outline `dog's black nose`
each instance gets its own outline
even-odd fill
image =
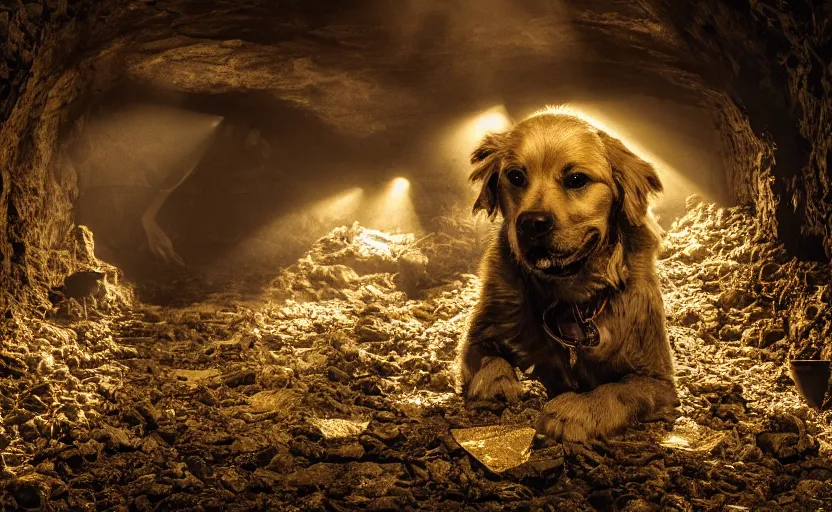
[[[554,227],[554,218],[551,213],[539,211],[526,212],[520,215],[517,220],[517,225],[519,233],[525,236],[536,238],[550,233]]]

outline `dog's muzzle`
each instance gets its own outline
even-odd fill
[[[519,236],[530,242],[536,241],[549,234],[554,230],[555,222],[554,217],[550,212],[540,211],[527,211],[518,216],[516,223],[517,232]]]
[[[577,273],[583,266],[586,261],[598,246],[601,238],[597,231],[592,231],[587,237],[579,249],[570,253],[558,252],[544,246],[535,246],[526,251],[525,259],[533,269],[548,275],[555,276],[568,276]]]

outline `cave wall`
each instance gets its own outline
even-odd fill
[[[37,307],[46,303],[44,290],[74,266],[66,236],[73,222],[72,207],[77,190],[74,171],[57,142],[72,137],[70,122],[94,96],[125,76],[139,81],[162,77],[162,87],[181,93],[221,94],[233,90],[265,92],[292,103],[344,131],[371,133],[383,131],[406,117],[416,118],[417,92],[432,84],[421,75],[423,68],[433,70],[434,84],[466,76],[488,55],[501,63],[529,61],[541,75],[575,67],[575,61],[556,67],[552,59],[572,55],[587,62],[587,76],[607,65],[616,67],[621,82],[646,83],[664,79],[690,92],[685,98],[710,107],[723,134],[728,180],[737,203],[754,203],[761,234],[777,235],[792,253],[809,258],[832,257],[832,196],[828,163],[832,109],[829,96],[830,5],[817,2],[783,2],[777,0],[680,2],[666,0],[565,2],[572,25],[530,24],[522,34],[507,28],[497,40],[472,25],[472,38],[462,38],[448,26],[450,50],[415,26],[415,43],[396,41],[379,29],[380,20],[398,8],[354,0],[322,12],[303,2],[216,1],[209,6],[187,0],[160,2],[45,0],[0,5],[0,40],[5,41],[0,69],[0,212],[0,309],[8,319],[15,307]],[[449,66],[439,60],[451,50],[461,56]],[[551,48],[539,42],[559,40],[564,46]],[[560,34],[567,28],[578,35],[570,39]],[[429,15],[423,25],[437,25]],[[401,73],[391,80],[390,70]],[[376,47],[367,41],[377,36]]]
[[[62,95],[71,96],[71,81],[61,74],[64,62],[69,56],[58,42],[71,40],[73,34],[83,34],[82,26],[88,21],[94,2],[72,2],[71,6],[59,2],[46,1],[29,3],[5,4],[0,9],[0,36],[3,52],[0,62],[0,197],[0,280],[2,287],[0,310],[8,321],[11,317],[11,308],[33,306],[34,292],[50,285],[47,281],[62,269],[56,267],[72,264],[60,252],[68,246],[65,239],[70,229],[75,188],[73,172],[61,172],[61,157],[56,144],[61,118]]]
[[[755,204],[763,233],[776,234],[791,254],[807,259],[828,260],[832,257],[832,172],[828,164],[832,142],[832,109],[830,73],[832,60],[832,3],[810,0],[787,2],[776,0],[691,2],[684,11],[676,3],[663,0],[651,3],[652,10],[674,34],[692,57],[687,65],[716,93],[709,94],[726,143],[731,149],[727,154],[730,184],[738,202]]]
[[[74,120],[90,98],[111,86],[124,71],[120,55],[127,43],[121,36],[123,27],[130,26],[142,15],[123,1],[101,2],[93,0],[44,0],[37,2],[7,2],[0,6],[0,41],[4,41],[0,63],[0,319],[0,336],[23,317],[16,313],[41,310],[49,306],[46,293],[49,287],[61,284],[63,277],[86,266],[85,258],[76,252],[77,243],[73,235],[75,200],[77,196],[77,175],[60,140],[70,140]]]

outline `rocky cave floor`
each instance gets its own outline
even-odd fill
[[[492,472],[459,445],[450,430],[485,425],[531,425],[545,400],[540,384],[527,380],[521,403],[465,403],[453,390],[455,348],[477,296],[478,279],[471,272],[481,246],[464,223],[417,241],[413,235],[389,235],[353,226],[335,229],[256,298],[231,289],[180,308],[127,304],[130,290],[109,281],[84,320],[77,307],[65,305],[22,323],[16,336],[0,349],[0,496],[4,509],[91,510],[403,510],[832,510],[832,416],[809,409],[799,398],[788,375],[788,358],[828,357],[821,342],[830,332],[829,268],[788,259],[780,246],[756,237],[750,212],[691,201],[687,214],[669,230],[659,264],[683,413],[675,423],[639,424],[620,436],[585,447],[534,441],[528,461],[499,473]]]

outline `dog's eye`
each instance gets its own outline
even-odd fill
[[[570,189],[579,189],[583,187],[589,183],[590,179],[586,174],[582,173],[572,173],[567,176],[564,181],[564,185]]]
[[[506,176],[511,184],[518,187],[523,187],[526,183],[526,177],[524,172],[518,169],[512,169],[506,172]]]

